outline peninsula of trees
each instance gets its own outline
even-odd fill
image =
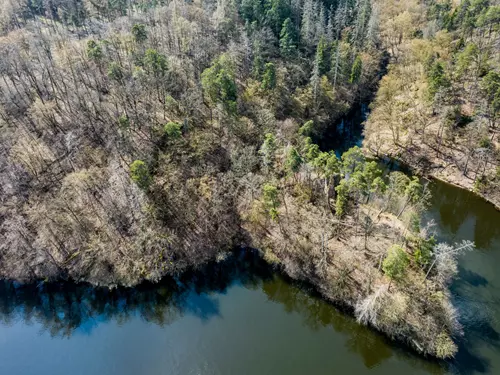
[[[376,154],[415,155],[407,142],[430,146],[432,126],[420,122],[441,119],[446,106],[438,104],[455,85],[464,84],[458,96],[465,104],[451,106],[459,118],[475,99],[486,109],[464,125],[466,130],[498,115],[494,47],[498,40],[497,24],[489,21],[467,32],[454,14],[462,9],[444,1],[346,0],[265,0],[173,1],[138,0],[99,2],[84,0],[2,0],[0,18],[0,129],[0,277],[22,281],[69,279],[101,285],[135,285],[144,280],[155,281],[218,258],[239,245],[259,248],[265,259],[292,277],[313,283],[326,298],[353,311],[358,320],[408,344],[420,352],[441,358],[454,356],[459,325],[446,287],[456,272],[456,256],[474,244],[436,244],[431,226],[420,222],[430,195],[424,182],[403,172],[385,172],[357,146],[340,155],[317,145],[327,131],[357,103],[366,101],[379,88],[366,131],[366,148]],[[471,40],[484,40],[477,49],[490,48],[485,64],[489,70],[466,83],[450,76],[452,50],[463,54]],[[478,165],[477,146],[467,160],[466,174],[475,173],[485,188],[494,186],[495,119],[488,123],[488,160]],[[469,138],[467,130],[457,135],[457,146],[443,135],[444,124],[436,140],[440,152],[462,152]],[[472,25],[495,16],[494,4],[474,2],[471,9],[480,9]],[[471,54],[464,66],[467,71],[477,69],[477,55]],[[388,59],[390,72],[377,84]],[[463,32],[463,47],[451,42]],[[445,17],[451,31],[442,31]]]

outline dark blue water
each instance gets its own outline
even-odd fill
[[[324,151],[335,150],[336,155],[339,157],[346,151],[355,146],[361,147],[364,138],[363,133],[364,127],[363,125],[369,114],[368,104],[361,103],[354,106],[348,113],[333,124],[324,132],[320,136],[313,137],[313,141],[319,145],[320,149]]]

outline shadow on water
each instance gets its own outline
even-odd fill
[[[363,139],[363,123],[366,121],[369,111],[367,103],[361,103],[354,106],[347,114],[330,126],[319,136],[313,137],[313,141],[318,144],[321,150],[325,151],[334,150],[339,157],[346,151],[352,147],[357,146],[361,147]]]
[[[455,305],[459,310],[461,314],[461,319],[464,324],[464,336],[458,340],[458,346],[459,350],[456,357],[450,364],[450,370],[461,374],[492,373],[491,363],[491,359],[483,353],[482,348],[485,346],[491,348],[496,351],[500,350],[500,336],[497,330],[493,327],[490,314],[484,308],[484,306],[476,301],[468,301],[459,296],[455,298]]]
[[[495,247],[494,242],[500,242],[500,214],[492,205],[469,192],[441,182],[437,181],[431,185],[432,195],[432,206],[430,211],[430,215],[438,219],[441,227],[448,232],[447,235],[453,239],[470,239],[474,241],[478,249],[491,249]]]
[[[93,287],[87,284],[63,283],[23,285],[5,281],[0,282],[0,322],[7,326],[19,322],[40,325],[44,331],[55,337],[70,337],[75,334],[91,335],[96,327],[113,321],[121,325],[136,317],[163,328],[188,315],[209,325],[215,317],[224,317],[219,300],[232,287],[242,287],[264,293],[267,300],[280,305],[286,313],[298,315],[303,325],[313,332],[331,329],[344,338],[341,345],[361,359],[367,369],[385,369],[384,365],[399,362],[409,363],[411,368],[433,374],[455,373],[464,374],[496,373],[499,367],[500,337],[498,323],[500,319],[500,283],[495,269],[488,271],[487,266],[500,260],[500,235],[498,225],[499,213],[470,194],[460,197],[464,192],[451,186],[435,182],[431,186],[434,198],[427,218],[436,220],[439,238],[451,242],[474,238],[480,250],[466,255],[460,263],[458,270],[459,274],[451,289],[454,304],[460,313],[465,334],[458,340],[459,350],[457,358],[446,364],[423,358],[368,328],[360,325],[353,319],[324,301],[308,285],[297,283],[279,275],[253,251],[247,250],[236,252],[223,262],[209,264],[202,269],[185,273],[177,278],[166,278],[157,284],[145,283],[133,288],[119,288],[111,290]],[[338,335],[332,335],[324,345],[331,345],[334,352]],[[296,343],[304,346],[304,350],[313,350],[313,343]]]
[[[7,281],[0,282],[0,321],[8,325],[20,319],[27,324],[37,322],[54,337],[69,337],[75,333],[90,334],[97,325],[114,320],[120,324],[124,324],[133,317],[139,316],[146,321],[162,326],[167,325],[186,315],[191,315],[205,321],[220,314],[218,299],[213,297],[213,293],[224,294],[231,285],[238,283],[250,287],[272,277],[272,271],[263,261],[250,252],[241,252],[238,257],[233,256],[224,262],[208,264],[203,270],[187,272],[175,279],[167,277],[157,284],[144,283],[134,288],[119,288],[113,289],[94,287],[87,284],[61,283],[21,285]]]
[[[488,280],[482,276],[475,272],[466,269],[459,265],[458,269],[458,273],[457,278],[459,278],[462,282],[467,283],[475,287],[483,287],[487,285],[488,285]]]
[[[451,287],[453,302],[458,311],[460,321],[463,327],[463,336],[457,339],[459,351],[455,359],[449,362],[447,367],[450,372],[459,374],[500,373],[500,276],[495,270],[491,270],[491,265],[500,262],[500,213],[490,204],[466,190],[435,180],[429,184],[432,197],[428,211],[424,214],[424,221],[434,220],[436,222],[437,240],[454,243],[464,240],[473,240],[477,250],[459,257],[458,274]],[[381,160],[381,165],[388,171],[399,170],[409,175],[413,172],[395,160]]]
[[[422,370],[432,374],[443,374],[447,372],[443,362],[422,358],[406,347],[390,340],[385,336],[365,326],[359,324],[355,319],[324,301],[317,291],[306,283],[293,281],[285,277],[276,277],[263,283],[263,289],[270,301],[281,304],[288,313],[298,313],[301,317],[304,325],[313,331],[317,331],[328,327],[333,329],[337,334],[341,334],[346,337],[345,346],[347,350],[360,356],[366,369],[373,369],[379,366],[391,358],[410,363],[412,368]]]
[[[157,284],[144,283],[134,288],[119,288],[111,290],[93,287],[87,284],[61,283],[30,285],[20,285],[5,281],[0,283],[0,320],[5,326],[22,320],[24,324],[38,324],[53,337],[70,337],[75,334],[90,335],[98,325],[116,321],[120,326],[137,317],[161,327],[167,326],[186,316],[193,316],[209,325],[212,318],[222,316],[218,297],[233,286],[259,291],[265,294],[267,300],[279,304],[286,313],[298,314],[303,325],[312,331],[331,329],[345,337],[344,348],[361,358],[367,370],[375,368],[392,358],[409,363],[412,367],[434,374],[443,374],[446,370],[436,362],[425,360],[403,347],[391,342],[382,335],[364,326],[326,302],[306,284],[294,282],[276,272],[253,251],[241,251],[234,254],[222,262],[209,264],[201,270],[186,273],[176,279],[168,278]],[[336,345],[335,336],[330,336],[333,351]]]

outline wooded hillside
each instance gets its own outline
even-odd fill
[[[385,15],[396,21],[402,31],[397,35],[388,35],[382,39],[392,55],[388,74],[384,77],[373,107],[373,112],[366,126],[365,146],[376,155],[386,154],[401,159],[409,165],[444,180],[474,191],[500,207],[500,140],[499,136],[500,106],[500,2],[493,0],[466,0],[459,3],[450,1],[430,1],[412,6],[406,5],[407,10],[395,18],[392,12],[401,12],[396,6],[390,7]]]
[[[110,2],[102,6],[87,1],[6,1],[2,3],[1,74],[1,112],[2,260],[1,275],[24,280],[65,276],[108,284],[116,283],[133,284],[144,278],[156,279],[163,274],[213,257],[216,252],[240,242],[237,204],[247,191],[257,195],[265,179],[263,172],[271,163],[259,150],[268,133],[276,135],[282,148],[308,119],[307,134],[319,136],[323,128],[343,114],[351,104],[373,88],[382,55],[377,49],[377,13],[366,0],[360,6],[351,0],[338,3],[259,1],[205,3],[169,2]]]
[[[239,246],[258,247],[266,260],[295,278],[308,280],[327,298],[352,310],[360,320],[424,353],[446,359],[456,352],[453,338],[460,330],[446,287],[457,271],[455,257],[474,246],[468,242],[455,247],[435,243],[431,226],[420,222],[430,195],[424,182],[400,172],[387,173],[356,146],[342,155],[317,145],[350,108],[369,99],[375,91],[389,53],[393,62],[388,76],[382,80],[367,132],[369,143],[373,134],[385,134],[383,115],[394,114],[394,122],[405,118],[392,101],[384,111],[383,98],[412,93],[401,86],[386,89],[404,60],[409,39],[430,47],[438,38],[417,26],[429,24],[437,17],[426,12],[440,6],[415,2],[355,0],[254,0],[206,2],[156,1],[56,1],[3,0],[1,18],[0,124],[1,128],[0,277],[26,282],[66,279],[104,285],[135,285],[143,280],[157,280],[226,256],[227,251]],[[442,53],[431,61],[431,71],[440,70]],[[401,76],[403,84],[412,84],[412,77]],[[493,25],[488,35],[497,35]]]

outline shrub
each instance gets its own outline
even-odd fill
[[[446,332],[441,332],[436,338],[435,346],[436,356],[439,358],[449,358],[454,356],[457,351],[457,347],[455,343],[454,343]]]
[[[182,125],[176,122],[168,122],[168,123],[164,125],[164,132],[170,140],[171,139],[177,139],[181,137],[182,135]]]
[[[130,166],[130,174],[132,179],[141,189],[146,190],[148,189],[151,182],[151,177],[147,166],[144,161],[140,160],[135,160]]]
[[[394,280],[401,280],[405,274],[408,266],[409,262],[408,256],[405,250],[401,247],[397,245],[392,245],[388,250],[387,256],[384,261],[382,266],[383,270],[387,276]]]

